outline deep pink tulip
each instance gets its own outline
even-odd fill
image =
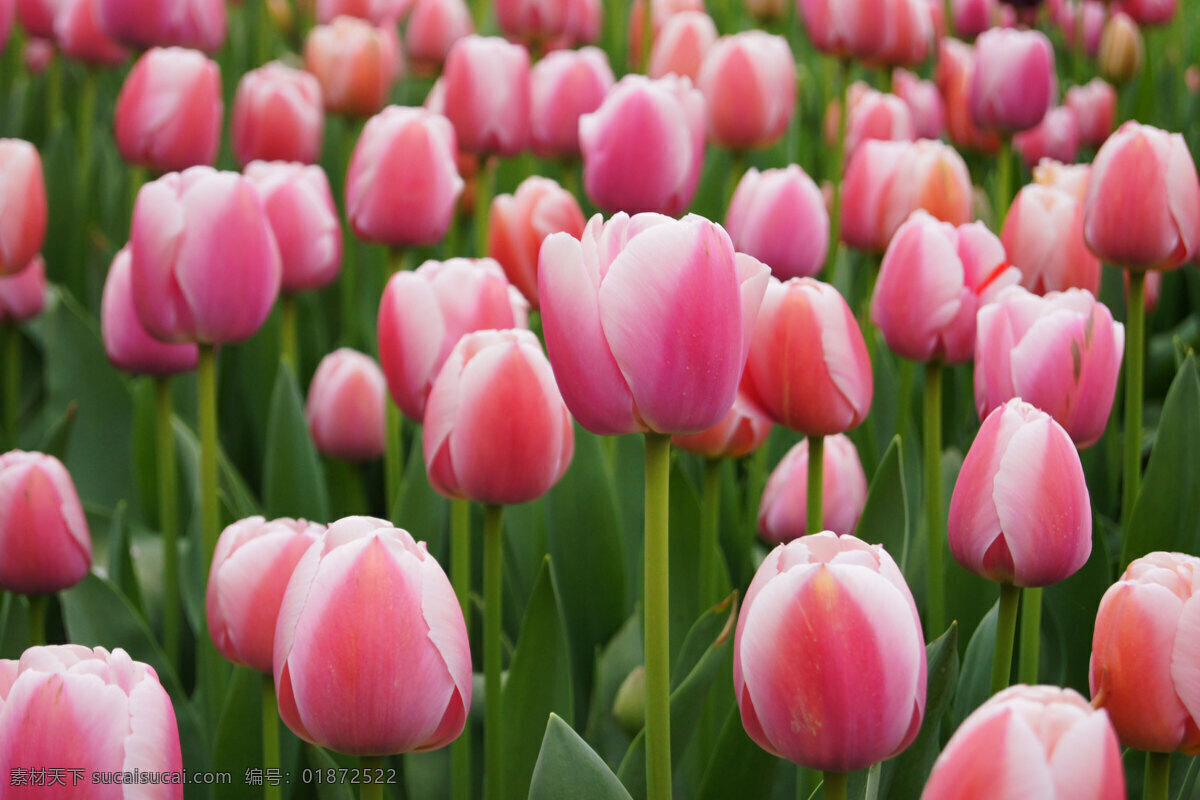
[[[245,177],[258,191],[279,250],[282,270],[280,291],[292,293],[325,287],[336,278],[341,265],[342,251],[341,225],[326,176],[320,166],[297,163],[256,161],[246,166]]]
[[[845,300],[833,286],[808,278],[794,278],[782,283],[772,276],[758,316],[747,366],[747,383],[750,394],[775,422],[809,435],[830,435],[854,429],[865,419],[873,399],[873,373],[862,333]]]
[[[1048,38],[1039,31],[993,28],[981,35],[976,42],[975,53],[976,62],[969,93],[970,112],[975,123],[982,128],[1010,133],[1027,130],[1036,126],[1056,101],[1057,85],[1053,48]]]
[[[999,406],[986,417],[963,462],[950,503],[948,529],[950,551],[962,567],[986,579],[1026,587],[1040,587],[1055,584],[1074,574],[1089,558],[1092,541],[1092,519],[1089,495],[1078,453],[1068,434],[1050,415],[1017,398]]]
[[[1081,204],[1085,202],[1091,169],[1090,165],[1084,164],[1068,165],[1049,159],[1045,159],[1033,169],[1033,177],[1036,184],[1060,189],[1074,196]]]
[[[54,38],[64,55],[90,64],[105,65],[120,65],[129,55],[129,51],[111,37],[99,26],[99,0],[63,0],[55,17],[54,26]]]
[[[1062,32],[1069,49],[1075,47],[1077,33],[1080,29],[1080,19],[1082,16],[1082,30],[1084,51],[1090,58],[1097,55],[1104,26],[1108,16],[1105,4],[1096,0],[1062,0],[1054,17]]]
[[[502,266],[510,282],[523,293],[532,308],[538,308],[538,260],[542,243],[551,233],[566,232],[578,239],[582,236],[586,222],[577,200],[552,179],[533,176],[520,183],[515,194],[499,194],[493,201],[488,220],[488,254]]]
[[[54,39],[54,21],[63,0],[15,0],[16,6],[16,15],[22,27],[31,37],[49,39]]]
[[[193,166],[214,164],[218,152],[223,111],[220,75],[217,64],[196,51],[172,47],[150,49],[140,57],[128,75],[117,99],[114,120],[115,138],[122,156],[127,162],[161,172],[178,171]]]
[[[1199,661],[1196,651],[1200,638],[1200,620],[1196,613],[1200,591],[1200,558],[1180,553],[1154,552],[1132,561],[1118,581],[1102,597],[1095,624],[1088,680],[1094,704],[1108,712],[1123,746],[1165,753],[1178,750],[1192,756],[1200,751],[1200,687],[1194,679]]]
[[[1167,25],[1171,22],[1176,12],[1177,0],[1120,0],[1119,5],[1121,10],[1130,16],[1141,26]]]
[[[683,11],[669,17],[656,37],[650,56],[648,75],[653,78],[660,78],[670,74],[688,78],[694,81],[698,78],[708,52],[717,41],[719,34],[711,17],[703,11]]]
[[[916,140],[916,128],[909,106],[898,96],[879,92],[860,82],[851,86],[848,95],[849,114],[845,147],[845,155],[848,164],[860,144],[866,140],[911,141]]]
[[[920,800],[961,800],[1026,797],[1047,800],[1124,800],[1126,794],[1120,747],[1108,713],[1095,709],[1074,690],[1055,687],[1018,685],[998,693],[973,712],[956,731],[934,765]]]
[[[104,774],[179,775],[183,769],[178,729],[172,702],[152,666],[132,660],[123,649],[90,648],[70,644],[26,649],[18,661],[0,661],[0,767],[7,783],[18,769],[66,770],[65,786],[57,788],[29,783],[6,790],[6,797],[21,798],[86,796],[100,800],[119,800],[136,797],[140,800],[183,800],[183,783],[92,785]],[[72,789],[73,769],[79,770],[80,785]]]
[[[47,224],[47,210],[46,189],[41,158],[36,148],[29,142],[17,139],[0,139],[0,277],[21,271],[37,256],[43,245]]]
[[[795,62],[786,38],[752,30],[719,39],[706,54],[697,82],[706,102],[709,138],[728,149],[740,150],[767,147],[779,140],[787,130],[795,108]]]
[[[935,38],[933,6],[929,0],[884,0],[884,20],[875,22],[883,31],[883,38],[877,50],[867,58],[869,63],[887,66],[917,66],[928,57]],[[942,4],[937,2],[939,12]]]
[[[496,37],[484,37],[473,35],[459,40],[449,52],[443,74],[445,113],[454,126],[460,148],[469,152],[494,153],[503,156],[515,155],[528,146],[531,101],[530,56],[525,48]]]
[[[885,6],[889,0],[797,0],[807,34],[816,49],[824,53],[841,57],[869,58],[877,53],[883,41],[885,28],[879,22],[886,17]]]
[[[472,331],[525,327],[528,304],[517,290],[509,284],[500,265],[491,259],[456,258],[445,262],[428,261],[414,271],[399,272],[390,279],[383,293],[378,316],[378,344],[381,363],[392,398],[406,416],[417,422],[423,422],[428,395],[441,368],[460,338]]]
[[[1122,126],[1102,147],[1093,162],[1084,213],[1084,237],[1090,249],[1102,260],[1127,269],[1146,270],[1175,268],[1189,261],[1200,248],[1200,186],[1194,161],[1182,136],[1132,122]]]
[[[577,50],[553,51],[531,68],[531,141],[534,151],[544,157],[554,156],[568,158],[578,157],[580,153],[579,134],[579,118],[598,109],[614,83],[614,77],[605,52],[593,46]]]
[[[463,731],[472,695],[471,655],[462,611],[449,580],[423,544],[383,520],[353,516],[331,524],[323,539],[312,545],[298,563],[282,600],[275,634],[274,671],[281,719],[303,740],[350,755],[377,755],[438,749],[452,742]]]
[[[198,358],[198,347],[193,343],[169,344],[158,341],[147,333],[138,316],[134,305],[130,249],[127,245],[117,253],[110,267],[103,290],[101,306],[101,332],[107,358],[116,368],[129,373],[165,376],[195,369]]]
[[[497,21],[502,32],[509,38],[527,42],[533,47],[561,36],[566,28],[567,16],[567,4],[561,0],[496,0],[494,7]]]
[[[15,19],[16,11],[16,0],[0,0],[0,50],[7,46]]]
[[[1076,196],[1058,188],[1034,183],[1026,186],[1016,196],[1005,220],[1001,238],[1008,259],[1021,273],[1021,285],[1037,294],[1074,288],[1086,289],[1094,295],[1100,294],[1101,266],[1099,261],[1087,248],[1083,240],[1083,205]]]
[[[913,120],[917,138],[936,139],[941,137],[945,131],[945,109],[941,95],[936,85],[931,81],[922,80],[909,70],[895,69],[892,74],[894,92],[908,107]]]
[[[953,27],[955,35],[967,39],[973,39],[992,27],[997,19],[999,12],[997,0],[953,0],[952,5]]]
[[[824,532],[775,547],[759,567],[740,610],[734,644],[733,667],[734,687],[746,734],[767,751],[813,769],[846,772],[864,768],[903,751],[917,735],[925,710],[927,670],[923,633],[914,600],[895,561],[881,546],[868,544],[852,536]]]
[[[341,15],[365,20],[379,26],[395,26],[396,22],[413,6],[413,0],[315,0],[316,16],[319,23],[327,25]]]
[[[580,118],[579,129],[585,192],[596,205],[606,210],[633,213],[653,211],[674,216],[683,212],[691,202],[699,182],[705,152],[705,104],[703,96],[688,79],[671,76],[656,80],[637,75],[628,75],[615,85],[597,110]]]
[[[9,275],[0,275],[0,324],[16,324],[34,318],[40,314],[45,304],[46,280],[44,260],[40,256],[36,256],[22,271]]]
[[[323,525],[287,518],[268,521],[260,515],[237,521],[224,529],[217,542],[207,582],[206,613],[208,631],[217,650],[228,660],[266,674],[272,674],[275,631],[284,592],[299,560],[313,543],[320,539],[325,530]]]
[[[444,236],[453,219],[456,204],[464,186],[456,162],[456,140],[453,127],[445,117],[419,108],[390,106],[369,120],[357,142],[347,173],[346,196],[347,217],[355,234],[364,240],[399,247],[434,244]]]
[[[313,164],[320,158],[325,120],[320,85],[315,77],[307,72],[289,67],[280,62],[273,62],[243,75],[239,83],[232,112],[231,135],[233,150],[238,162],[244,166],[252,161],[289,161]]]
[[[434,73],[438,72],[454,44],[459,40],[474,33],[474,27],[469,8],[464,0],[416,0],[405,27],[405,43],[410,61],[418,71]]]
[[[181,173],[172,173],[143,186],[136,200],[131,228],[132,282],[135,309],[148,334],[165,342],[235,343],[251,337],[265,320],[278,295],[281,279],[281,259],[262,200],[251,182],[237,173],[219,172],[208,167],[194,167]]]
[[[72,587],[86,576],[91,566],[92,548],[88,524],[70,474],[57,458],[39,453],[14,450],[0,455],[0,588],[23,594],[48,594]]]
[[[386,382],[382,372],[372,357],[348,348],[341,348],[322,358],[310,384],[306,408],[306,415],[311,435],[318,451],[324,455],[349,461],[366,461],[379,458],[385,451]]]
[[[806,534],[807,482],[810,443],[805,439],[790,449],[771,474],[763,492],[758,512],[757,530],[762,538],[773,544],[786,543]],[[854,444],[843,433],[824,438],[822,492],[822,529],[841,535],[852,534],[866,503],[868,488],[867,480]]]
[[[677,434],[701,432],[719,423],[734,402],[769,270],[751,257],[735,253],[729,237],[719,225],[692,214],[679,221],[653,214],[627,215],[621,212],[605,223],[598,214],[591,219],[580,242],[564,232],[550,235],[543,244],[539,268],[539,295],[548,354],[568,408],[585,428],[601,435],[649,431]]]
[[[1050,110],[1039,124],[1033,128],[1014,135],[1012,143],[1015,150],[1020,154],[1026,165],[1031,169],[1046,158],[1066,163],[1073,162],[1076,158],[1080,144],[1080,127],[1075,113],[1070,107],[1060,106]]]
[[[935,80],[942,94],[945,106],[947,131],[951,140],[958,146],[993,154],[999,149],[1000,139],[996,132],[982,130],[974,121],[969,106],[970,88],[975,70],[975,52],[972,45],[950,38],[940,41]]]
[[[309,33],[304,46],[305,67],[320,83],[325,110],[330,113],[364,117],[374,114],[383,108],[403,63],[398,39],[395,31],[376,27],[370,23],[354,17],[338,17],[329,24],[315,26]]]
[[[740,458],[759,449],[765,442],[772,428],[772,422],[756,408],[740,388],[732,407],[716,425],[700,433],[672,436],[672,444],[680,449],[709,459],[728,458]]]
[[[798,165],[793,164],[784,169],[772,169],[761,172],[751,167],[742,177],[731,199],[725,222],[725,226],[737,251],[749,254],[767,265],[778,279],[815,276],[825,264],[829,237],[829,218],[823,195],[815,183]]]
[[[208,53],[213,53],[220,49],[226,38],[227,26],[226,3],[222,0],[99,0],[99,25],[114,40],[136,48],[167,47],[175,46],[196,49]]]
[[[1116,113],[1117,92],[1115,88],[1098,77],[1085,85],[1071,87],[1066,94],[1066,104],[1075,114],[1079,127],[1081,144],[1091,146],[1101,146],[1112,132]]]

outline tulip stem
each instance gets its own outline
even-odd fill
[[[848,780],[848,774],[839,772],[824,772],[824,788],[823,795],[826,800],[846,800],[847,796]]]
[[[404,465],[402,436],[403,418],[390,394],[386,400],[385,424],[386,428],[385,457],[385,498],[387,505],[387,515],[393,524],[399,526],[398,518],[400,514],[399,502],[402,492],[403,473]]]
[[[1147,752],[1143,796],[1143,800],[1165,800],[1169,797],[1170,771],[1171,753]]]
[[[1012,181],[1012,174],[1014,158],[1014,153],[1010,137],[1002,137],[998,159],[998,171],[996,175],[995,208],[994,207],[995,229],[1001,229],[1008,211]]]
[[[385,758],[380,756],[362,756],[359,760],[360,768],[367,774],[361,775],[360,792],[360,800],[381,800],[385,797],[384,788]]]
[[[138,165],[130,165],[128,173],[130,198],[129,196],[130,222],[132,225],[132,214],[135,207],[138,195],[142,186],[146,182],[147,176],[146,169]]]
[[[219,519],[217,468],[218,431],[217,426],[217,380],[214,345],[202,342],[198,347],[197,380],[198,408],[197,412],[200,446],[199,499],[201,507],[201,526],[203,553],[202,571],[206,576],[209,572],[219,531]],[[197,646],[197,674],[205,700],[210,731],[215,731],[223,698],[221,674],[222,666],[221,660],[210,638],[203,634],[204,641]]]
[[[250,0],[250,4],[254,10],[255,42],[256,48],[252,62],[255,67],[265,64],[270,60],[271,50],[271,23],[267,0]]]
[[[262,675],[262,743],[263,765],[266,771],[279,770],[281,763],[280,752],[279,719],[272,675]],[[277,784],[273,785],[269,779],[264,784],[263,800],[279,800],[282,796],[282,787]]]
[[[470,593],[471,585],[470,532],[470,503],[466,500],[456,499],[451,502],[451,581],[462,610],[469,640],[471,625]],[[464,734],[458,737],[451,746],[452,797],[456,800],[470,800],[472,787],[471,750],[471,738],[469,728]]]
[[[59,52],[55,52],[52,56],[46,71],[47,84],[46,93],[46,134],[47,138],[61,123],[63,101],[63,55]]]
[[[474,218],[476,253],[477,257],[484,258],[488,256],[488,231],[489,217],[495,180],[496,162],[497,156],[484,155],[481,159],[477,180],[477,186],[474,211]]]
[[[6,437],[7,449],[15,449],[17,445],[17,429],[19,417],[21,364],[20,332],[15,324],[2,324],[0,328],[2,332],[4,353],[3,358],[3,427]]]
[[[181,621],[180,612],[177,490],[176,456],[173,426],[173,413],[170,378],[163,376],[155,379],[156,401],[157,473],[158,482],[159,524],[162,536],[163,558],[163,647],[168,662],[174,669],[179,670]]]
[[[835,95],[841,99],[841,111],[839,115],[838,134],[833,149],[833,160],[831,180],[833,188],[833,195],[830,213],[830,232],[824,281],[833,285],[841,246],[841,197],[847,127],[847,77],[849,66],[847,60],[839,60],[835,69]]]
[[[928,582],[928,624],[931,631],[939,631],[945,628],[945,596],[943,556],[943,546],[946,538],[945,521],[943,514],[941,462],[942,446],[942,365],[936,361],[927,363],[925,369],[924,414],[924,468],[925,506],[927,526]]]
[[[730,157],[728,169],[726,175],[725,198],[725,210],[727,215],[738,186],[741,179],[746,170],[746,155],[744,150],[736,149],[730,151]]]
[[[29,607],[29,629],[28,638],[30,647],[42,646],[46,644],[45,622],[46,618],[46,595],[27,595]]]
[[[808,455],[806,509],[806,534],[814,534],[823,530],[823,468],[824,436],[812,435],[808,437],[809,446]]]
[[[280,358],[281,362],[288,365],[295,376],[299,375],[297,332],[297,310],[295,294],[287,293],[280,293]]]
[[[991,681],[991,694],[993,695],[1009,686],[1010,681],[1012,657],[1017,619],[1017,614],[1022,588],[1004,582],[1000,587],[1000,596]]]
[[[646,690],[645,708],[647,800],[670,800],[672,770],[670,740],[669,557],[669,502],[670,436],[648,431],[645,435],[645,498],[644,635]]]
[[[501,797],[504,787],[504,774],[501,753],[501,692],[502,654],[501,649],[502,591],[502,506],[486,505],[484,511],[484,595],[485,749],[486,799],[493,800]]]
[[[1144,337],[1145,333],[1145,273],[1130,270],[1127,310],[1127,318],[1125,403],[1124,482],[1123,486],[1122,513],[1126,529],[1129,525],[1140,488],[1142,422]]]
[[[1020,649],[1018,665],[1018,679],[1021,684],[1034,685],[1038,684],[1042,603],[1043,591],[1041,587],[1028,587],[1022,592],[1021,611],[1021,628]]]
[[[644,0],[642,12],[642,34],[640,43],[641,49],[639,56],[640,71],[644,74],[649,74],[649,66],[652,50],[654,37],[653,24],[653,5],[652,0]]]
[[[721,498],[721,459],[711,458],[705,461],[703,483],[700,552],[699,556],[700,570],[699,592],[702,608],[707,608],[718,603],[718,574],[719,540],[718,536]]]
[[[94,123],[98,84],[96,72],[89,66],[85,66],[79,104],[78,124],[77,131],[79,152],[78,177],[82,196],[86,198],[90,180],[92,146],[92,128]]]

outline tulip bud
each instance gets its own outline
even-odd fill
[[[54,21],[54,36],[64,55],[90,64],[105,65],[120,65],[129,55],[128,50],[108,35],[99,25],[99,0],[63,0]]]
[[[1111,82],[1119,84],[1127,82],[1139,71],[1143,58],[1143,44],[1141,34],[1136,22],[1124,13],[1119,12],[1112,15],[1104,26],[1097,56],[1099,69],[1102,76]]]
[[[829,218],[821,192],[799,165],[792,164],[785,169],[774,169],[761,172],[752,167],[744,173],[731,199],[725,222],[725,226],[737,251],[748,254],[766,264],[778,279],[815,276],[825,264],[829,235]]]
[[[802,16],[804,27],[814,47],[823,53],[843,57],[869,58],[878,51],[884,38],[884,27],[879,21],[885,16],[884,7],[887,0],[798,0],[798,9]]]
[[[331,24],[315,26],[309,33],[304,46],[305,68],[315,76],[320,84],[325,110],[331,113],[363,117],[375,114],[386,104],[391,87],[403,65],[398,40],[394,31],[374,27],[369,23],[353,17],[337,17]]]
[[[44,242],[47,223],[47,209],[46,190],[41,159],[37,150],[31,143],[17,139],[0,139],[0,246],[0,276],[10,275],[23,270],[38,254]]]
[[[560,36],[548,43],[547,48],[551,50],[578,47],[596,42],[598,39],[603,16],[603,9],[600,0],[565,0],[566,7],[564,28]]]
[[[416,0],[405,28],[405,41],[409,58],[415,69],[423,73],[435,74],[439,71],[452,47],[459,40],[473,34],[474,28],[470,11],[464,0]]]
[[[279,250],[282,270],[281,291],[292,293],[325,287],[336,278],[341,265],[342,251],[341,228],[328,181],[320,166],[295,163],[256,161],[246,166],[245,177],[257,189]]]
[[[764,540],[774,544],[786,543],[806,534],[807,484],[809,453],[809,441],[805,439],[790,449],[771,474],[763,493],[758,513],[757,530]],[[868,484],[856,448],[847,436],[838,434],[824,438],[822,484],[822,529],[841,535],[852,534],[866,503]]]
[[[653,78],[660,78],[670,74],[688,78],[694,81],[698,78],[708,52],[718,40],[718,33],[712,18],[704,11],[685,11],[673,15],[665,22],[660,33],[656,36],[650,56],[648,75]]]
[[[1067,163],[1075,161],[1080,143],[1080,129],[1075,113],[1068,107],[1057,107],[1050,110],[1039,124],[1033,128],[1016,134],[1013,138],[1013,147],[1021,156],[1027,166],[1031,169],[1044,158],[1048,158]]]
[[[884,35],[878,49],[866,58],[872,63],[887,66],[916,66],[928,57],[934,38],[934,21],[931,0],[885,0],[883,21],[875,21],[883,29]],[[941,7],[940,1],[936,6]]]
[[[757,31],[746,31],[719,39],[706,55],[697,83],[706,100],[709,137],[716,143],[735,150],[767,147],[779,140],[786,131],[793,115],[795,103],[795,62],[786,38]]]
[[[552,233],[565,232],[578,239],[582,236],[585,224],[583,213],[574,197],[551,179],[533,175],[521,183],[514,195],[502,194],[495,198],[489,215],[488,252],[503,268],[509,280],[526,298],[532,308],[538,308],[537,285],[538,258],[543,240]]]
[[[943,39],[940,44],[935,79],[944,99],[947,131],[952,141],[958,146],[992,154],[999,149],[1000,141],[998,134],[993,131],[984,131],[975,123],[970,110],[970,90],[975,70],[975,52],[972,46],[954,39]]]
[[[973,39],[992,27],[993,23],[999,14],[997,0],[952,0],[952,12],[954,32],[960,37],[967,39]]]
[[[1103,144],[1112,132],[1116,113],[1117,94],[1115,88],[1098,77],[1085,85],[1072,87],[1066,93],[1066,104],[1074,113],[1079,126],[1081,144],[1098,147]]]
[[[1076,288],[1085,289],[1094,295],[1099,293],[1101,278],[1101,263],[1087,248],[1083,240],[1083,205],[1074,195],[1055,187],[1029,184],[1018,193],[1005,220],[1001,238],[1008,259],[1021,273],[1021,285],[1037,294]]]
[[[652,48],[671,17],[677,14],[693,11],[705,12],[704,0],[651,0],[652,35],[651,42]],[[642,51],[643,33],[646,0],[633,0],[629,12],[628,20],[629,27],[628,52],[631,64]]]
[[[566,23],[566,3],[561,0],[496,0],[494,5],[497,21],[501,30],[508,38],[523,41],[534,47],[559,36],[563,33]]]
[[[496,37],[484,37],[473,35],[459,40],[450,51],[443,74],[445,97],[445,114],[454,125],[459,147],[470,152],[494,153],[504,156],[516,155],[528,145],[531,98],[529,55],[525,48]]]
[[[46,285],[45,266],[42,256],[35,256],[25,269],[10,275],[0,274],[0,324],[15,325],[38,316],[43,309],[45,302]]]
[[[639,664],[627,676],[618,689],[614,700],[613,717],[619,728],[633,739],[645,727],[646,686],[644,665]]]
[[[894,93],[907,105],[914,123],[916,138],[939,139],[945,131],[945,110],[942,98],[937,87],[933,82],[922,80],[908,70],[896,69],[892,73]]]
[[[598,109],[615,81],[606,53],[598,48],[587,47],[577,51],[565,50],[550,53],[531,68],[531,112],[530,129],[533,150],[544,157],[578,157],[580,153],[579,134],[579,118]]]
[[[672,444],[684,451],[693,453],[707,459],[729,458],[733,459],[740,458],[759,449],[766,441],[772,427],[771,421],[758,410],[740,388],[733,405],[720,422],[707,430],[694,434],[672,436]]]
[[[130,248],[126,246],[119,251],[113,261],[104,285],[101,304],[101,332],[107,358],[116,368],[129,373],[165,376],[195,369],[198,358],[198,348],[194,343],[166,344],[151,337],[144,328],[135,310],[133,294]]]
[[[14,450],[0,455],[0,588],[16,593],[35,595],[54,593],[72,587],[86,576],[91,566],[92,548],[88,525],[70,474],[57,458],[39,453]]]
[[[1090,165],[1085,164],[1071,165],[1065,165],[1051,159],[1043,159],[1033,170],[1034,184],[1056,188],[1071,194],[1082,204],[1086,200],[1087,186],[1090,174]]]
[[[315,77],[304,71],[290,68],[279,62],[274,62],[244,74],[239,83],[233,107],[231,136],[234,153],[239,163],[244,166],[252,161],[290,161],[310,164],[318,162],[321,153],[324,119],[320,86]]]
[[[734,642],[733,667],[734,688],[745,731],[763,749],[812,769],[839,772],[856,771],[898,754],[910,744],[919,732],[925,709],[927,673],[924,639],[915,603],[895,560],[880,546],[867,544],[856,538],[825,532],[795,540],[772,550],[755,574],[740,612]]]
[[[462,611],[449,581],[424,544],[382,520],[351,516],[331,524],[323,539],[310,547],[298,563],[285,591],[276,626],[273,665],[281,718],[296,735],[309,742],[351,755],[377,755],[438,749],[452,742],[463,730],[471,700],[472,676],[469,644]]]
[[[385,451],[385,414],[386,382],[381,370],[372,358],[349,348],[340,348],[322,359],[310,383],[306,412],[309,429],[318,452],[330,457],[351,461],[369,461],[380,457]]]
[[[16,8],[16,15],[23,29],[33,38],[53,39],[55,35],[54,30],[54,21],[64,0],[15,0]]]
[[[99,27],[115,40],[134,48],[169,47],[174,46],[195,49],[211,54],[220,49],[225,41],[227,28],[226,4],[221,0],[174,0],[167,2],[160,0],[99,0]]]
[[[1048,39],[1041,32],[1006,29],[991,29],[980,36],[975,47],[976,67],[973,72],[969,98],[971,114],[975,123],[985,129],[1012,132],[1027,130],[1036,126],[1055,102],[1057,90],[1053,49]]]
[[[1104,25],[1109,16],[1104,3],[1093,0],[1061,0],[1056,18],[1068,47],[1075,48],[1077,35],[1082,35],[1084,52],[1091,57],[1095,57],[1098,51]]]
[[[845,155],[848,163],[862,142],[868,140],[901,141],[912,141],[916,139],[915,124],[908,106],[896,95],[882,93],[856,82],[848,91],[849,114],[845,144]]]

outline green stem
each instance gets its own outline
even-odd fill
[[[727,214],[738,185],[746,169],[745,160],[745,150],[736,149],[731,151],[728,171],[726,175],[725,198],[725,207]]]
[[[385,797],[384,790],[384,784],[382,780],[378,780],[385,769],[385,758],[380,756],[361,756],[359,760],[360,768],[370,774],[364,777],[371,779],[360,782],[360,800],[381,800]]]
[[[1168,800],[1169,794],[1171,753],[1148,752],[1147,754],[1143,796],[1143,800]]]
[[[998,614],[991,680],[991,694],[993,695],[1009,686],[1011,671],[1013,647],[1017,621],[1017,614],[1021,592],[1020,587],[1005,583],[1000,585],[1000,600]]]
[[[343,345],[352,346],[356,343],[355,326],[358,318],[356,313],[357,299],[356,295],[357,283],[358,239],[352,236],[346,236],[342,265],[338,278],[339,290],[340,340]],[[357,139],[358,124],[351,118],[344,116],[334,128],[338,133],[337,145],[338,163],[341,168],[340,185],[344,186],[346,177]],[[349,230],[349,222],[347,218],[345,230]],[[346,208],[344,195],[342,208]]]
[[[669,500],[670,436],[649,431],[645,436],[645,497],[644,634],[646,685],[645,717],[646,747],[647,800],[670,800],[672,771],[670,736],[669,568]]]
[[[47,596],[39,595],[27,595],[29,607],[29,643],[31,647],[46,645],[46,610]]]
[[[946,537],[942,495],[941,457],[942,449],[942,366],[936,362],[929,362],[925,369],[924,416],[924,477],[928,564],[928,623],[930,631],[942,631],[945,627],[945,596],[943,556],[943,547]]]
[[[272,675],[262,675],[262,706],[261,710],[262,726],[262,743],[263,765],[266,770],[278,770],[281,765],[278,709],[275,694]],[[282,796],[282,786],[272,785],[269,781],[264,783],[264,800],[279,800]]]
[[[474,222],[476,253],[477,257],[483,258],[488,256],[488,225],[494,187],[496,164],[496,156],[484,155],[481,159],[477,180],[477,187],[474,212]]]
[[[561,164],[561,171],[562,185],[564,189],[578,200],[582,200],[583,196],[580,188],[579,167],[579,162],[575,159],[564,160]]]
[[[179,669],[181,620],[180,605],[176,454],[173,427],[173,414],[170,378],[164,376],[156,378],[156,421],[159,524],[162,535],[163,559],[163,644],[168,663],[175,669]]]
[[[388,262],[389,276],[405,270],[407,267],[407,250],[402,247],[393,247],[390,249]]]
[[[806,534],[814,534],[823,531],[823,466],[824,436],[813,435],[808,437],[809,448],[808,455],[806,509]]]
[[[471,578],[470,535],[470,503],[466,500],[453,500],[451,504],[451,582],[462,610],[469,639],[471,625],[470,600]],[[471,737],[468,730],[451,744],[452,800],[470,800],[472,792]]]
[[[81,188],[85,193],[89,187],[92,148],[92,129],[94,123],[98,84],[96,72],[91,67],[85,67],[79,102],[77,135],[79,151],[78,175]]]
[[[1022,593],[1021,612],[1020,649],[1018,665],[1018,681],[1023,684],[1034,685],[1038,684],[1042,605],[1043,591],[1041,587],[1028,587]]]
[[[502,506],[486,505],[484,512],[484,593],[485,755],[486,799],[501,798],[504,787],[504,773],[501,752],[501,699],[502,649],[501,632],[502,610]]]
[[[848,780],[848,773],[824,772],[824,784],[823,797],[827,800],[846,800],[847,796]]]
[[[202,570],[206,576],[209,571],[220,527],[218,499],[217,466],[218,433],[217,428],[217,379],[214,346],[202,343],[199,347],[197,370],[197,411],[200,446],[200,465],[199,480],[203,555]],[[205,699],[206,720],[209,732],[215,732],[223,696],[222,680],[223,664],[206,629],[197,650],[197,669]]]
[[[7,449],[16,449],[20,406],[21,355],[20,332],[15,324],[5,324],[0,326],[3,336],[3,388],[2,397],[3,411],[3,429],[6,437]]]
[[[796,792],[795,794],[796,800],[810,800],[812,793],[811,785],[814,772],[803,765],[797,764],[795,780]]]
[[[717,559],[719,551],[719,541],[718,537],[720,512],[721,474],[722,461],[718,459],[706,459],[704,467],[699,558],[700,568],[699,594],[702,608],[710,607],[719,601],[718,592]]]
[[[53,54],[46,72],[46,132],[47,136],[59,126],[62,120],[63,92],[63,57],[61,53],[56,51]]]
[[[132,223],[132,213],[135,206],[140,189],[147,179],[147,172],[144,167],[137,165],[130,165],[128,170],[129,188],[129,198],[130,220]]]
[[[1000,145],[998,169],[996,176],[994,217],[995,215],[995,229],[998,230],[1002,228],[1010,203],[1014,154],[1010,137],[1003,137]]]
[[[299,376],[297,331],[297,305],[295,295],[290,293],[280,293],[280,360],[291,368],[294,375]]]
[[[388,517],[395,525],[399,525],[399,500],[402,492],[403,472],[403,443],[402,438],[403,416],[389,394],[386,400],[386,414],[385,419],[386,431],[385,454],[385,493]]]
[[[825,271],[825,282],[833,284],[841,245],[841,197],[848,113],[847,61],[841,60],[837,62],[835,88],[836,95],[842,100],[837,139],[833,148],[833,169],[831,178],[833,187],[833,194],[830,218],[830,234]]]
[[[644,0],[643,8],[642,23],[641,51],[639,55],[639,71],[644,74],[648,74],[650,58],[652,50],[654,37],[653,25],[652,0]]]
[[[271,55],[271,31],[272,27],[267,0],[249,0],[254,10],[255,38],[256,50],[254,60],[254,66],[259,66],[269,62]]]
[[[896,435],[904,436],[912,411],[912,390],[915,368],[915,363],[908,359],[899,359],[899,393],[895,431]]]
[[[1145,273],[1131,270],[1129,276],[1127,315],[1125,406],[1124,480],[1122,502],[1122,514],[1127,527],[1140,489],[1142,422],[1144,339],[1145,335]]]

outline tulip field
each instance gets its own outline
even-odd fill
[[[1183,0],[0,0],[0,800],[1200,800],[1200,4]]]

